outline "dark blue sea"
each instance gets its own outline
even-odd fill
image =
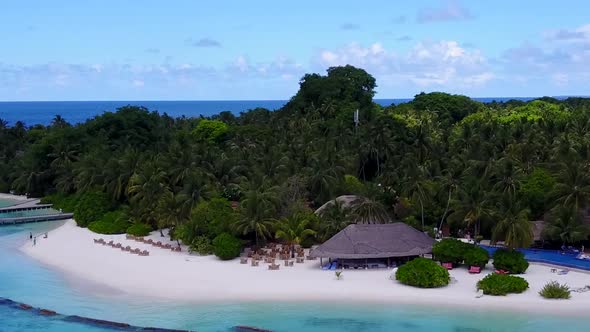
[[[257,100],[237,101],[72,101],[30,102],[0,102],[0,119],[6,120],[10,126],[19,120],[28,125],[42,124],[47,126],[56,115],[60,115],[70,123],[79,123],[108,111],[116,111],[117,108],[128,105],[143,106],[152,111],[157,111],[175,117],[184,116],[188,117],[209,116],[224,111],[229,111],[235,114],[259,107],[275,110],[281,108],[288,100]],[[481,102],[504,101],[511,99],[526,100],[535,99],[531,97],[507,98],[502,96],[497,98],[472,98]],[[410,101],[412,99],[374,99],[381,105],[386,106]]]

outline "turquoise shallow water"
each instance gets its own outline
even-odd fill
[[[15,204],[17,201],[5,199],[0,199],[0,208],[7,207]]]
[[[217,331],[230,331],[234,325],[248,325],[278,331],[304,331],[317,332],[340,331],[406,331],[410,332],[443,331],[455,332],[530,331],[587,331],[590,318],[568,318],[510,313],[492,313],[460,311],[443,308],[430,308],[414,306],[376,305],[357,305],[345,303],[269,303],[200,305],[165,302],[130,297],[99,286],[86,284],[78,280],[71,279],[32,260],[17,250],[30,232],[41,233],[56,226],[53,222],[15,226],[0,227],[0,296],[40,307],[48,308],[64,314],[72,314],[123,322],[141,326],[153,326],[210,332]],[[27,331],[102,331],[102,329],[58,321],[50,318],[33,316],[25,312],[0,307],[0,332]]]

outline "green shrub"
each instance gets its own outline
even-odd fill
[[[238,257],[241,251],[242,244],[240,240],[228,233],[223,233],[215,237],[212,242],[214,254],[218,257],[223,260],[228,260],[233,258]]]
[[[77,195],[67,195],[60,193],[56,193],[51,195],[46,196],[41,199],[41,204],[52,204],[55,209],[61,209],[66,212],[73,212],[78,204],[79,196]]]
[[[455,264],[460,264],[463,262],[465,254],[474,245],[467,244],[455,239],[444,239],[434,244],[433,249],[433,254],[435,259],[441,262],[449,262]]]
[[[465,252],[464,259],[464,263],[469,266],[478,266],[484,269],[489,260],[489,255],[488,251],[482,248],[477,246],[473,246],[473,247],[469,249]]]
[[[152,230],[151,226],[146,224],[138,223],[136,223],[127,228],[126,232],[131,235],[136,236],[145,236],[149,235]]]
[[[560,284],[556,281],[552,281],[547,283],[539,293],[543,297],[549,299],[568,299],[572,296],[569,287],[565,284]]]
[[[416,287],[425,288],[431,288],[440,287],[448,285],[450,278],[448,271],[434,261],[423,258],[417,258],[399,267],[396,273],[396,280],[404,284]]]
[[[515,276],[502,274],[493,273],[488,275],[482,279],[477,283],[477,289],[482,290],[484,294],[489,295],[506,295],[510,293],[521,293],[528,289],[529,285],[527,281],[523,278]]]
[[[197,236],[190,245],[189,247],[189,251],[191,252],[195,252],[201,255],[208,255],[213,253],[213,249],[214,249],[210,239],[204,236]]]
[[[79,199],[74,210],[74,217],[79,227],[87,227],[91,222],[100,220],[112,207],[111,201],[105,193],[96,191],[93,191],[82,194]]]
[[[123,211],[118,210],[106,213],[101,219],[90,223],[88,226],[88,229],[96,233],[103,234],[124,234],[130,225],[128,221],[127,216]]]
[[[516,250],[498,249],[493,255],[493,264],[496,269],[508,271],[513,274],[519,274],[523,273],[527,270],[529,265],[528,261],[524,258],[524,254]]]

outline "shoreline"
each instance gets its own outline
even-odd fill
[[[72,286],[101,297],[116,297],[125,296],[190,304],[257,303],[271,302],[298,303],[302,302],[386,305],[410,305],[436,307],[447,309],[449,304],[464,309],[482,310],[490,309],[500,312],[520,312],[532,314],[544,313],[561,316],[573,316],[588,315],[590,304],[590,293],[572,293],[571,300],[548,300],[541,297],[537,292],[547,282],[555,280],[575,288],[590,284],[590,274],[573,271],[563,276],[550,273],[548,266],[532,263],[526,274],[521,275],[530,282],[530,289],[523,293],[505,296],[476,298],[475,283],[493,270],[489,266],[480,275],[470,275],[464,267],[449,271],[457,282],[443,288],[421,289],[403,285],[389,279],[392,270],[343,270],[343,280],[336,280],[333,271],[320,270],[318,261],[310,261],[290,267],[281,266],[279,271],[269,271],[264,263],[257,267],[240,264],[239,260],[221,261],[212,256],[198,256],[150,247],[145,244],[125,239],[125,235],[99,235],[76,226],[74,220],[70,220],[49,233],[48,239],[39,239],[36,247],[26,240],[20,250],[44,265],[62,272]],[[93,238],[101,238],[149,250],[151,256],[141,257],[93,243]],[[151,238],[161,240],[161,236],[152,233]],[[95,292],[96,288],[104,291]]]

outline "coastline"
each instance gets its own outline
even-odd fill
[[[324,271],[319,268],[319,261],[310,261],[290,267],[281,266],[279,271],[269,271],[264,263],[257,267],[239,264],[239,260],[221,261],[213,256],[201,256],[189,255],[184,247],[181,253],[152,247],[146,244],[124,239],[124,235],[98,235],[77,226],[72,219],[50,232],[47,239],[39,238],[36,247],[26,240],[20,250],[45,265],[63,272],[66,276],[83,281],[85,285],[112,290],[103,296],[119,294],[169,301],[201,304],[216,303],[289,302],[316,302],[370,304],[395,304],[433,306],[446,308],[450,305],[466,309],[525,312],[534,314],[545,313],[556,315],[587,315],[590,307],[590,293],[572,293],[572,299],[564,301],[543,299],[538,293],[545,283],[555,279],[572,287],[582,287],[590,283],[590,274],[572,271],[566,275],[551,274],[550,267],[533,263],[523,277],[530,282],[530,289],[523,293],[497,297],[487,296],[476,298],[475,283],[492,270],[490,266],[479,275],[471,275],[462,267],[449,272],[458,281],[444,288],[432,289],[420,289],[402,285],[389,279],[392,270],[343,270],[343,280],[336,280],[333,271]],[[150,256],[142,257],[93,243],[93,239],[99,237],[150,251]],[[151,238],[162,240],[158,233],[152,233]]]

